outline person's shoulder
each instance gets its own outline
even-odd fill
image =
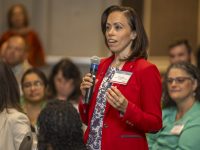
[[[9,118],[15,118],[22,117],[26,117],[27,118],[25,114],[13,108],[11,108],[7,110],[7,115],[8,113]]]
[[[133,62],[134,64],[135,71],[139,73],[148,75],[149,72],[153,73],[154,72],[158,73],[159,72],[158,69],[155,64],[153,64],[145,59],[141,58],[139,58],[134,61],[136,62]]]
[[[103,57],[100,59],[100,63],[104,63],[109,61],[113,59],[115,57],[113,55],[108,57]]]
[[[2,36],[9,35],[13,34],[14,33],[10,30],[7,30],[3,32]]]
[[[189,122],[192,123],[199,124],[200,126],[200,116],[199,118],[200,114],[200,102],[198,102],[200,101],[196,102],[195,106],[191,109],[193,109],[193,112],[190,116],[191,121]]]
[[[139,58],[135,60],[135,66],[140,69],[143,69],[155,66],[155,65],[143,58]]]
[[[27,30],[27,34],[30,36],[38,36],[37,33],[33,28],[30,27],[25,30]]]
[[[106,64],[110,64],[111,62],[114,58],[113,54],[112,56],[108,57],[102,57],[100,60],[100,62],[99,67],[104,66]]]
[[[19,110],[13,109],[8,109],[7,112],[7,118],[9,122],[9,123],[14,124],[19,121],[22,121],[27,123],[28,125],[29,121],[29,120],[27,116],[23,113],[18,111]]]
[[[176,114],[176,107],[172,106],[173,107],[164,108],[162,111],[162,116],[163,126],[165,126],[174,122],[174,118]]]
[[[13,34],[14,36],[14,33],[10,30],[6,30],[8,31],[4,31],[1,36],[1,40],[3,40],[3,42],[10,38]]]
[[[25,60],[24,60],[23,64],[22,64],[24,72],[31,68],[33,68],[33,66],[29,63],[27,59]]]
[[[174,113],[175,110],[176,112],[176,107],[168,107],[170,108],[165,108],[162,110],[162,114],[163,118],[170,116]]]

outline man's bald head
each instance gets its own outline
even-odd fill
[[[7,47],[5,51],[4,58],[6,62],[12,66],[15,66],[23,62],[27,57],[27,45],[25,40],[22,36],[16,35],[11,37],[7,40]]]

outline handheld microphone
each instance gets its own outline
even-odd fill
[[[95,82],[96,76],[97,71],[100,60],[100,58],[96,56],[92,56],[90,60],[91,60],[90,71],[91,74],[93,79],[93,85],[89,88],[86,90],[86,93],[84,102],[85,104],[89,104],[89,102],[91,98],[92,95]]]

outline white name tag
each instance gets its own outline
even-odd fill
[[[184,128],[184,124],[176,124],[178,125],[173,125],[175,126],[171,129],[170,133],[175,135],[179,135],[183,129]]]
[[[129,80],[132,75],[132,73],[131,72],[121,71],[116,71],[114,75],[111,80],[112,83],[116,83],[126,85],[127,84]]]

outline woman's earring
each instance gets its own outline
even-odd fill
[[[194,93],[193,91],[192,96],[195,97],[196,95],[195,91]]]
[[[133,41],[136,37],[138,35],[135,33],[133,33],[132,38]]]

